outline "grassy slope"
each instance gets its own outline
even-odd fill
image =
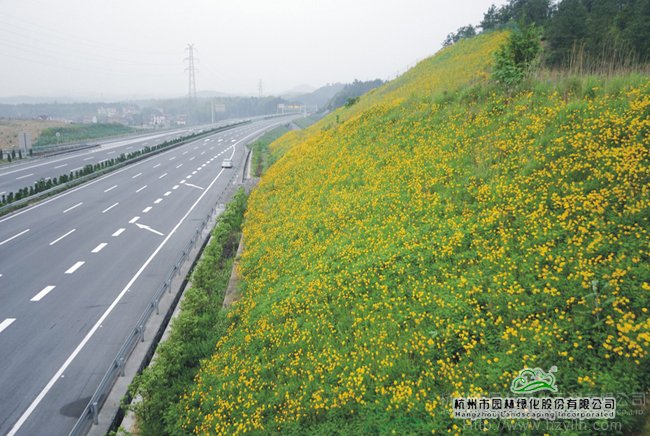
[[[261,434],[416,434],[473,432],[449,416],[448,396],[508,393],[511,381],[522,367],[558,368],[556,379],[561,393],[645,392],[649,387],[650,319],[647,312],[650,283],[648,125],[650,82],[639,77],[599,84],[595,79],[567,85],[533,84],[530,90],[512,96],[486,84],[491,54],[504,38],[503,33],[477,37],[442,51],[383,88],[373,91],[350,109],[341,109],[305,131],[288,133],[272,146],[283,158],[271,167],[250,199],[245,228],[247,247],[241,266],[246,283],[242,298],[229,315],[232,326],[199,372],[194,389],[183,398],[184,415],[178,423],[179,432],[235,434],[245,431]],[[627,431],[639,424],[632,415],[618,416]],[[346,122],[336,125],[336,114]]]

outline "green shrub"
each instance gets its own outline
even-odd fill
[[[527,76],[530,71],[534,61],[541,48],[538,32],[533,23],[522,31],[513,31],[509,36],[506,42],[495,54],[495,64],[493,74],[493,78],[499,82],[509,86],[515,85],[519,83]]]

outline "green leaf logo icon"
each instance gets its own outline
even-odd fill
[[[519,375],[512,381],[511,387],[511,391],[515,393],[531,393],[543,390],[549,390],[553,392],[557,392],[557,387],[555,383],[555,379],[552,373],[557,371],[557,367],[553,365],[547,374],[541,368],[533,368],[535,369],[526,368],[520,371]]]

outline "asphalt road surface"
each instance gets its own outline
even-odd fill
[[[258,121],[200,139],[128,166],[0,219],[0,435],[67,435],[96,389],[112,361],[174,262],[229,181],[234,169],[222,169],[221,163],[224,158],[233,158],[235,168],[246,154],[245,144],[254,140],[266,130],[287,122],[288,118]]]
[[[147,146],[151,147],[166,141],[189,135],[203,129],[208,130],[210,126],[190,127],[165,131],[152,132],[146,135],[139,135],[135,137],[100,141],[102,146],[23,162],[19,164],[0,167],[0,196],[31,186],[41,178],[45,179],[57,177],[80,169],[89,164],[95,165],[103,161],[118,157],[122,153],[127,154],[141,149]],[[214,127],[228,124],[234,121],[215,123]]]

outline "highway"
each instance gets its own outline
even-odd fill
[[[0,435],[67,435],[96,389],[110,364],[176,259],[229,181],[234,169],[221,169],[221,160],[233,157],[235,168],[246,154],[245,144],[254,140],[266,130],[288,122],[289,117],[254,122],[203,138],[164,152],[118,170],[0,219],[0,395]]]
[[[150,134],[110,140],[102,140],[100,147],[71,152],[29,161],[13,165],[0,166],[0,196],[31,186],[38,180],[57,177],[80,169],[89,164],[95,165],[103,161],[118,157],[122,153],[126,154],[141,149],[145,146],[151,147],[168,140],[172,140],[182,136],[186,136],[202,129],[209,130],[209,126],[192,127],[163,131],[151,132]],[[230,120],[227,122],[215,123],[215,127],[237,121]],[[94,142],[90,139],[89,144]]]

